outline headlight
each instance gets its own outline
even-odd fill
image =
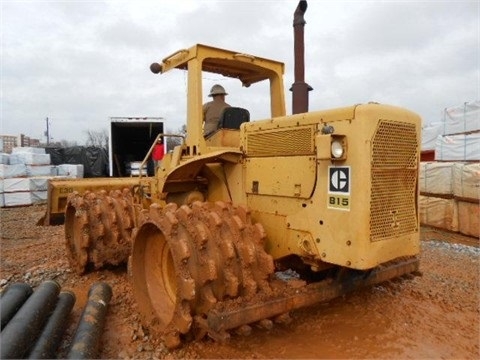
[[[331,144],[331,153],[334,158],[338,158],[337,159],[342,157],[344,153],[344,150],[342,142],[338,140],[333,140]]]

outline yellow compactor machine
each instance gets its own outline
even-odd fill
[[[184,141],[165,157],[154,177],[138,177],[135,184],[121,190],[70,194],[66,208],[65,232],[70,264],[80,273],[106,265],[128,262],[135,296],[145,325],[162,335],[168,347],[178,346],[184,338],[209,336],[218,340],[227,339],[230,330],[249,332],[251,324],[257,323],[269,328],[274,321],[285,321],[290,310],[334,298],[355,289],[418,271],[419,227],[417,204],[420,120],[416,114],[398,107],[371,103],[329,110],[286,115],[282,63],[264,58],[198,44],[190,48],[178,51],[151,66],[152,73],[163,73],[176,69],[186,70],[188,95],[187,108],[187,132]],[[267,82],[270,95],[270,116],[262,120],[249,119],[248,109],[234,107],[224,112],[217,131],[205,140],[202,130],[202,75],[205,71],[236,79],[247,87]]]
[[[194,333],[198,338],[207,333],[213,338],[224,339],[230,329],[248,330],[249,324],[259,322],[268,327],[271,320],[283,319],[290,310],[334,297],[354,289],[417,271],[418,266],[419,238],[417,173],[419,160],[420,118],[415,114],[401,108],[373,103],[323,111],[308,112],[286,116],[283,79],[284,66],[280,62],[202,45],[196,45],[188,49],[178,51],[150,67],[154,73],[164,73],[173,69],[185,69],[188,75],[187,134],[182,144],[166,155],[155,177],[139,177],[136,184],[123,190],[70,194],[66,210],[65,232],[70,262],[79,273],[106,265],[128,261],[135,295],[146,324],[164,334],[168,346],[177,346],[185,334]],[[248,121],[248,111],[235,107],[225,111],[218,130],[205,140],[202,131],[202,72],[210,72],[237,79],[246,87],[264,81],[269,82],[271,116],[265,120]],[[293,287],[290,280],[282,280],[275,274],[286,269],[294,270],[298,276]]]

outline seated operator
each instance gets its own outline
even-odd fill
[[[213,100],[204,104],[203,107],[204,134],[205,138],[217,130],[219,122],[220,116],[225,108],[230,107],[230,105],[225,102],[225,96],[228,95],[225,91],[225,89],[220,85],[217,84],[212,87],[209,95],[208,96],[213,98]]]

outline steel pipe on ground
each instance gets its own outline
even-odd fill
[[[69,291],[62,291],[58,297],[58,301],[56,306],[48,321],[35,344],[28,357],[30,359],[52,359],[56,357],[56,351],[61,341],[67,324],[68,318],[76,300],[74,293]]]
[[[0,334],[0,359],[23,358],[31,347],[41,331],[48,317],[55,307],[60,289],[60,285],[55,281],[49,280],[40,284],[38,287],[8,323]]]
[[[89,359],[97,357],[98,347],[105,321],[109,302],[112,295],[112,289],[107,283],[97,283],[92,285],[89,291],[87,304],[86,304],[81,317],[75,334],[72,343],[70,350],[67,356],[68,359]]]
[[[31,286],[25,283],[14,283],[9,285],[2,295],[0,299],[0,303],[1,327],[2,330],[18,311],[33,292]]]

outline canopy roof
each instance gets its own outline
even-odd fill
[[[197,44],[190,48],[177,51],[162,60],[161,69],[162,73],[174,68],[183,69],[187,69],[189,61],[193,59],[200,60],[202,71],[220,74],[227,77],[236,78],[240,80],[244,86],[248,86],[254,83],[265,80],[270,79],[275,76],[282,77],[284,72],[284,64],[277,61],[213,47],[201,44]]]

